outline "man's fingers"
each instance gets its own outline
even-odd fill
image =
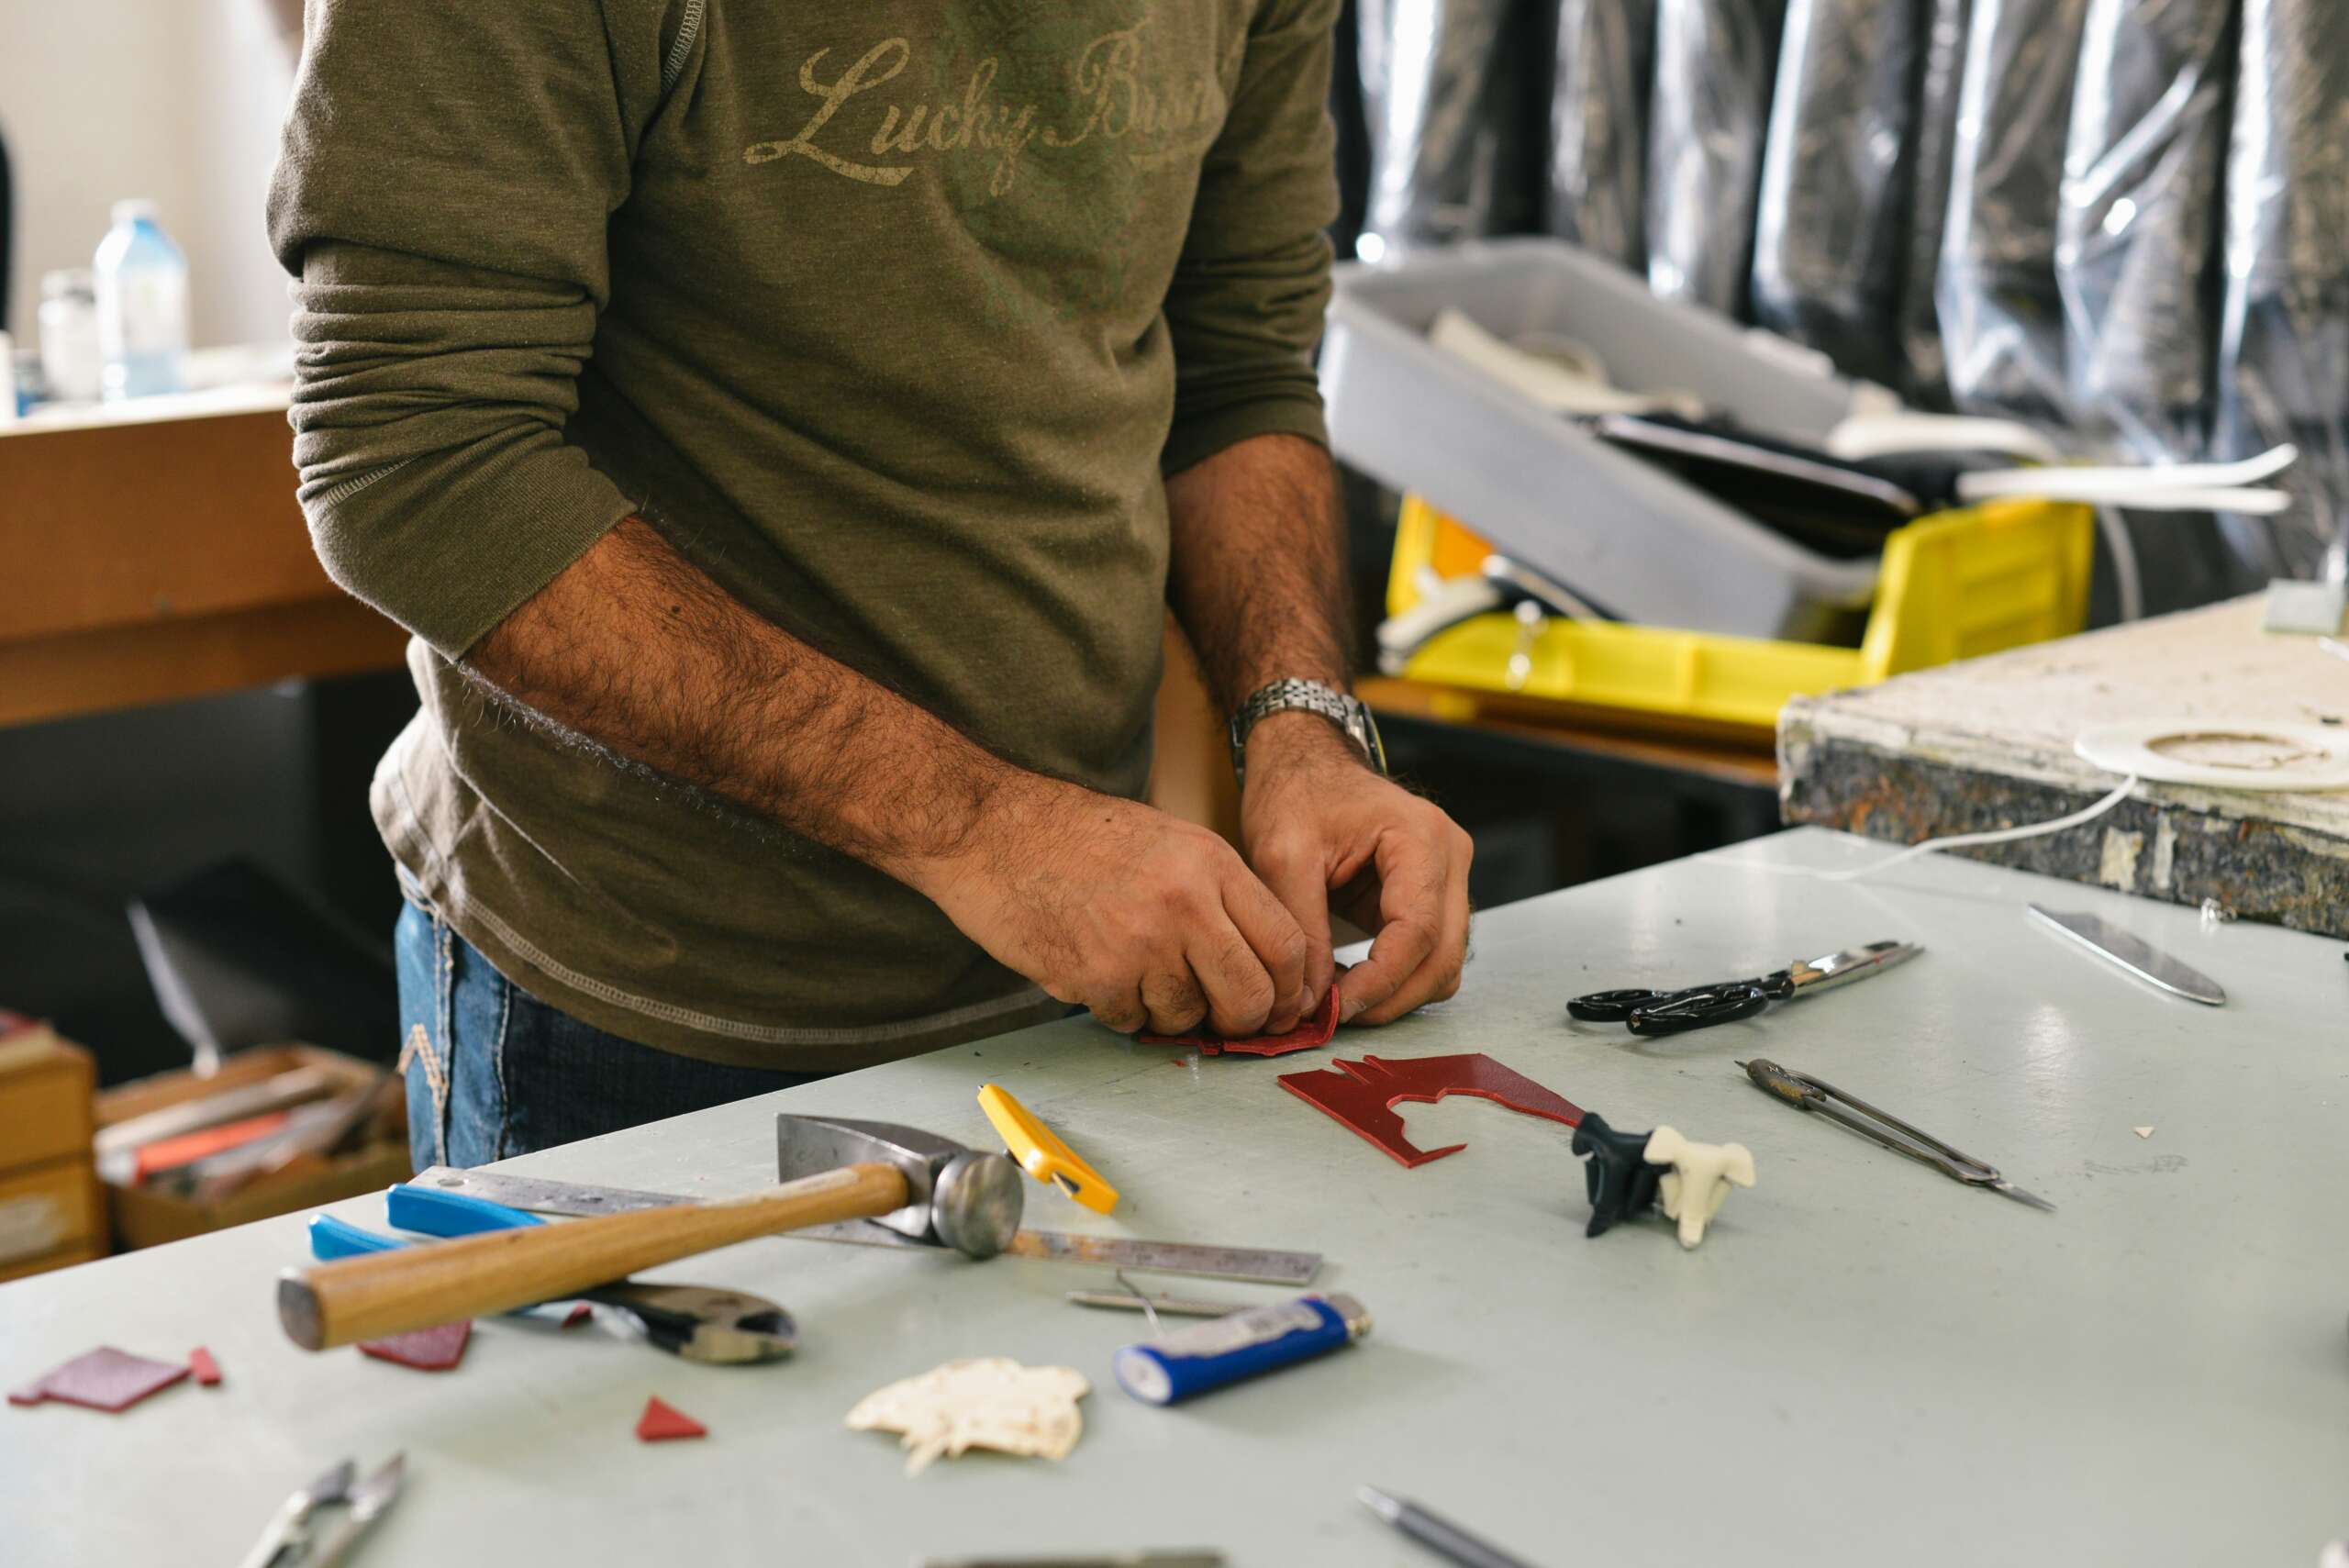
[[[1281,995],[1261,955],[1231,920],[1219,919],[1204,923],[1190,934],[1185,953],[1206,995],[1208,1018],[1217,1033],[1228,1039],[1246,1039],[1264,1033]]]
[[[1343,980],[1340,1021],[1386,1021],[1375,1016],[1433,952],[1441,936],[1442,870],[1427,847],[1397,841],[1389,857],[1382,844],[1380,923],[1366,960],[1348,972]]]
[[[1354,1022],[1373,1027],[1391,1022],[1430,1003],[1447,1000],[1457,992],[1465,958],[1468,914],[1464,895],[1460,897],[1456,910],[1447,906],[1444,929],[1423,961],[1384,1002],[1364,1008]]]
[[[1192,1031],[1208,1013],[1208,1003],[1200,984],[1187,967],[1180,965],[1152,973],[1144,976],[1139,992],[1151,1032],[1176,1036]]]
[[[1130,1035],[1141,1030],[1150,1020],[1138,989],[1122,993],[1106,993],[1086,997],[1085,1004],[1097,1021],[1119,1033]]]
[[[1319,1006],[1334,979],[1326,873],[1318,855],[1309,850],[1270,848],[1260,851],[1254,870],[1262,882],[1250,878],[1247,886],[1226,888],[1225,907],[1252,948],[1264,957],[1279,999],[1267,1022],[1267,1032],[1286,1032]],[[1288,942],[1297,942],[1296,963],[1288,962]]]
[[[1470,917],[1467,880],[1471,851],[1464,832],[1443,846],[1442,870],[1430,904],[1419,906],[1422,912],[1432,908],[1439,922],[1438,934],[1425,956],[1384,1001],[1364,1006],[1354,1021],[1370,1027],[1388,1023],[1428,1003],[1449,999],[1457,990],[1466,954]]]

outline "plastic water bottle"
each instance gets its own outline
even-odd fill
[[[100,349],[104,363],[104,396],[109,401],[182,391],[184,385],[184,360],[189,348],[188,269],[183,253],[158,226],[152,201],[125,199],[112,208],[113,225],[95,256]]]

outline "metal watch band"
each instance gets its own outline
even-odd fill
[[[1252,694],[1241,706],[1230,720],[1230,740],[1235,771],[1244,784],[1246,739],[1257,723],[1275,713],[1297,710],[1312,712],[1330,721],[1353,743],[1372,768],[1383,774],[1386,771],[1384,750],[1367,707],[1347,694],[1318,681],[1289,677],[1268,684]]]

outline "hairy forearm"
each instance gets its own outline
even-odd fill
[[[1291,676],[1316,680],[1343,689],[1350,676],[1342,628],[1342,549],[1334,468],[1325,450],[1297,436],[1265,435],[1241,441],[1167,480],[1171,531],[1170,601],[1197,650],[1214,694],[1228,712],[1264,684]]]
[[[964,853],[989,809],[1022,784],[1041,782],[985,751],[934,716],[812,648],[740,605],[639,519],[630,517],[494,629],[466,655],[466,667],[513,702],[633,762],[708,791],[919,888],[928,873]]]

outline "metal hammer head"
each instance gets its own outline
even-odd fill
[[[1003,1154],[981,1152],[939,1136],[896,1124],[785,1114],[777,1118],[778,1177],[786,1182],[859,1162],[892,1164],[905,1174],[909,1196],[908,1206],[870,1221],[918,1241],[953,1248],[975,1258],[988,1258],[1006,1249],[1019,1226],[1025,1187],[1019,1169]]]

